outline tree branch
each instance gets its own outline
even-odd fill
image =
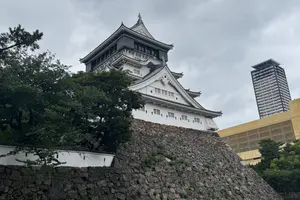
[[[11,48],[21,45],[26,44],[24,43],[18,43],[14,44],[10,46],[0,49],[0,53],[1,53]]]

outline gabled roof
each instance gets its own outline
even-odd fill
[[[148,85],[164,74],[167,74],[172,84],[179,92],[186,101],[190,104],[192,108],[201,110],[206,112],[207,116],[214,117],[221,116],[223,112],[219,111],[212,111],[208,110],[203,107],[194,99],[193,99],[172,74],[169,68],[168,68],[166,64],[164,67],[161,67],[148,74],[147,76],[142,79],[135,82],[134,85],[133,85],[129,87],[133,90],[137,90],[147,86]],[[152,97],[155,98],[157,97]]]
[[[140,14],[138,16],[138,20],[136,24],[130,28],[130,29],[135,31],[150,38],[154,39],[154,38],[147,29],[142,20],[142,18]]]
[[[163,49],[169,50],[173,48],[173,45],[171,44],[167,44],[154,39],[153,37],[150,37],[146,35],[134,30],[133,27],[129,28],[122,23],[118,29],[111,35],[93,50],[84,57],[80,59],[81,64],[82,63],[85,63],[102,49],[104,48],[112,42],[119,38],[121,35],[126,33],[145,41],[152,43]]]

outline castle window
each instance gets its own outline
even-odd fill
[[[161,89],[157,88],[155,88],[155,93],[160,94],[161,93]]]
[[[154,113],[154,114],[159,115],[160,115],[160,110],[158,109],[153,109]]]
[[[164,95],[168,95],[168,92],[166,90],[162,90],[162,94]]]
[[[188,121],[187,120],[187,116],[186,115],[182,115],[181,119],[184,120]]]
[[[140,75],[140,70],[136,69],[134,69],[134,74],[136,74]]]
[[[137,42],[135,42],[134,47],[137,51],[140,51],[148,55],[149,55],[153,56],[158,57],[158,50],[157,50],[153,48]]]
[[[194,122],[199,123],[203,124],[202,123],[202,121],[201,123],[200,118],[194,118]]]
[[[175,116],[173,112],[168,112],[168,117],[172,118],[176,117]]]
[[[170,97],[174,97],[174,93],[172,92],[168,92]]]

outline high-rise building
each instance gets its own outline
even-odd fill
[[[262,118],[277,113],[288,111],[289,107],[289,102],[291,99],[291,97],[284,69],[280,65],[280,64],[272,59],[268,59],[270,60],[265,61],[254,66],[252,66],[255,70],[251,71],[252,78],[257,105],[260,118]]]
[[[132,27],[128,27],[123,24],[110,36],[83,58],[80,61],[86,65],[86,72],[92,72],[105,71],[113,69],[122,70],[126,70],[128,74],[134,81],[130,88],[141,93],[142,97],[145,101],[145,106],[141,109],[133,111],[133,117],[139,119],[152,122],[202,130],[215,130],[218,128],[213,118],[223,115],[221,111],[215,111],[206,109],[194,99],[202,94],[198,91],[192,91],[183,87],[178,80],[183,77],[182,73],[172,71],[167,64],[168,58],[168,51],[172,49],[173,45],[164,43],[155,39],[150,33],[146,27],[140,15],[139,14],[138,21]]]

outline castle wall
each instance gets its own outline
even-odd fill
[[[162,125],[136,120],[132,126],[133,132],[131,141],[120,146],[116,155],[113,167],[109,168],[69,168],[65,167],[36,169],[14,166],[0,166],[0,199],[11,200],[69,200],[73,199],[84,200],[150,200],[154,199],[165,200],[194,200],[221,199],[240,200],[244,199],[277,200],[283,199],[251,169],[241,164],[240,159],[215,133],[198,131],[194,130]]]
[[[146,103],[144,107],[144,109],[136,110],[133,111],[133,117],[137,119],[141,119],[147,121],[162,124],[171,125],[181,127],[196,129],[201,130],[207,130],[210,126],[207,121],[211,119],[207,119],[203,116],[200,116],[196,114],[188,113],[183,111],[179,111],[174,109],[168,108],[161,106],[148,103]],[[158,109],[160,110],[160,114],[159,115],[154,113],[154,109]],[[174,118],[168,116],[169,111],[170,112],[174,113]],[[200,119],[199,123],[197,122],[193,122],[195,117]],[[182,115],[186,115],[187,116],[187,120],[182,120]]]
[[[57,150],[58,154],[56,158],[58,161],[65,163],[59,166],[78,167],[107,167],[111,166],[111,165],[114,155],[110,154],[91,152],[83,151],[61,150]],[[22,152],[17,153],[19,154],[4,157],[0,157],[0,165],[24,165],[24,163],[22,162],[16,161],[19,160],[24,161],[29,160],[33,161],[39,158],[37,156],[33,154],[26,154]],[[0,145],[0,155],[4,155],[9,153],[10,152],[15,150],[15,147],[11,146],[8,146]]]

